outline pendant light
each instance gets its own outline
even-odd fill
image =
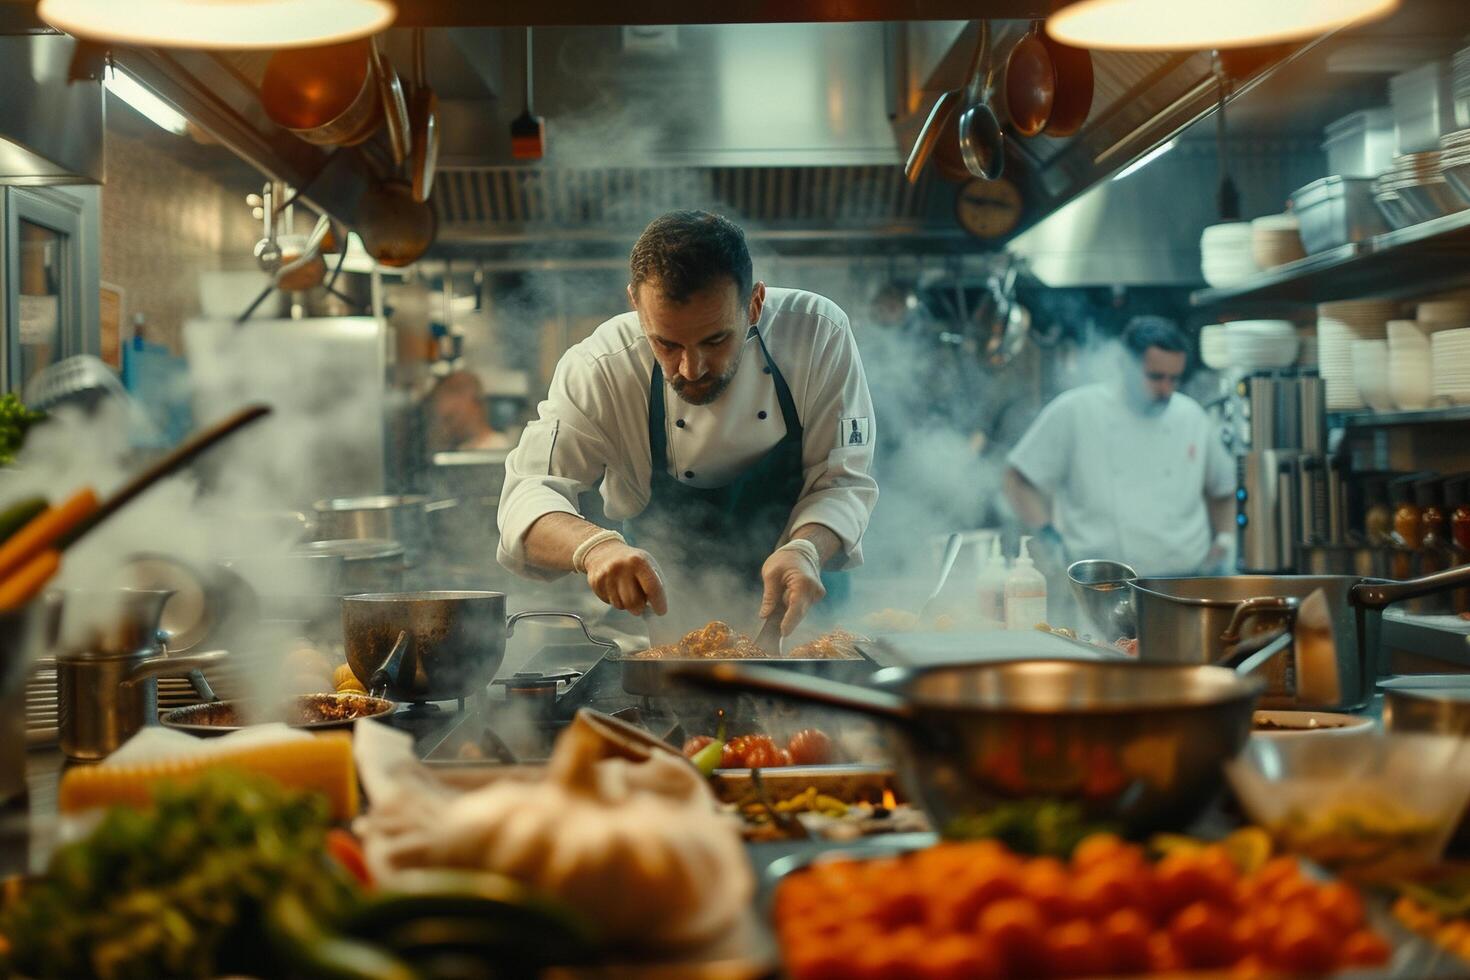
[[[226,49],[276,49],[333,44],[375,34],[390,26],[397,12],[392,0],[129,0],[39,0],[38,15],[49,24],[79,38],[104,43],[173,48]]]
[[[1262,45],[1312,37],[1329,31],[1385,17],[1398,8],[1399,0],[1190,0],[1075,0],[1053,13],[1046,24],[1049,35],[1060,42],[1087,49],[1168,51],[1201,50]]]

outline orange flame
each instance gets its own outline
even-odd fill
[[[890,810],[894,809],[897,805],[896,797],[891,789],[885,788],[883,791],[883,796],[882,805],[886,808]]]

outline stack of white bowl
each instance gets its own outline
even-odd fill
[[[1396,312],[1396,305],[1390,301],[1360,300],[1319,304],[1317,330],[1319,371],[1324,383],[1326,406],[1329,411],[1347,411],[1362,408],[1364,404],[1354,377],[1354,355],[1352,343],[1358,340],[1387,340],[1386,323]]]
[[[1386,340],[1378,339],[1363,340],[1359,339],[1350,341],[1353,378],[1362,404],[1375,411],[1389,411],[1395,407],[1389,389],[1388,345]]]
[[[1395,406],[1402,410],[1418,410],[1428,408],[1432,398],[1433,374],[1431,366],[1429,338],[1413,320],[1391,320],[1387,322],[1388,374],[1389,394]]]
[[[1199,339],[1201,360],[1205,366],[1213,370],[1222,371],[1230,368],[1229,351],[1226,339],[1226,324],[1208,324],[1201,329]]]
[[[1248,222],[1231,222],[1207,227],[1202,234],[1200,243],[1203,277],[1212,288],[1228,288],[1239,284],[1257,273],[1259,269],[1252,255],[1252,224]]]
[[[1260,269],[1270,269],[1305,257],[1306,252],[1299,234],[1299,222],[1296,216],[1291,214],[1278,214],[1260,217],[1251,222],[1251,253],[1255,263]]]
[[[1433,383],[1432,392],[1435,400],[1457,405],[1470,404],[1470,327],[1437,331],[1430,336],[1431,355],[1433,363]]]
[[[1284,320],[1245,320],[1226,323],[1225,338],[1229,364],[1232,369],[1241,373],[1287,367],[1296,361],[1299,343],[1294,323]]]
[[[1416,320],[1423,331],[1427,334],[1470,327],[1470,298],[1455,296],[1446,296],[1418,303],[1416,309]]]

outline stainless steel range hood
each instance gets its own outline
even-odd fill
[[[100,80],[67,81],[76,41],[60,35],[32,34],[0,37],[0,141],[0,184],[82,184],[102,182],[104,167],[104,96]]]

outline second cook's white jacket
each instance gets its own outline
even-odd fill
[[[545,579],[562,574],[532,567],[525,560],[524,536],[535,521],[549,512],[577,513],[576,499],[600,480],[606,516],[619,521],[638,515],[648,503],[651,466],[648,434],[649,390],[655,359],[634,311],[605,321],[587,340],[572,347],[559,361],[547,397],[507,461],[498,519],[501,537],[497,558],[508,570]],[[863,368],[845,313],[827,298],[807,291],[769,287],[757,328],[791,391],[803,429],[804,485],[785,533],[810,522],[826,526],[841,538],[845,553],[834,565],[845,568],[861,563],[861,539],[879,491],[870,473],[876,426]],[[747,336],[735,379],[715,402],[701,407],[684,402],[664,380],[669,471],[682,482],[701,489],[725,486],[779,441],[786,431],[771,375],[765,373],[759,342]]]

